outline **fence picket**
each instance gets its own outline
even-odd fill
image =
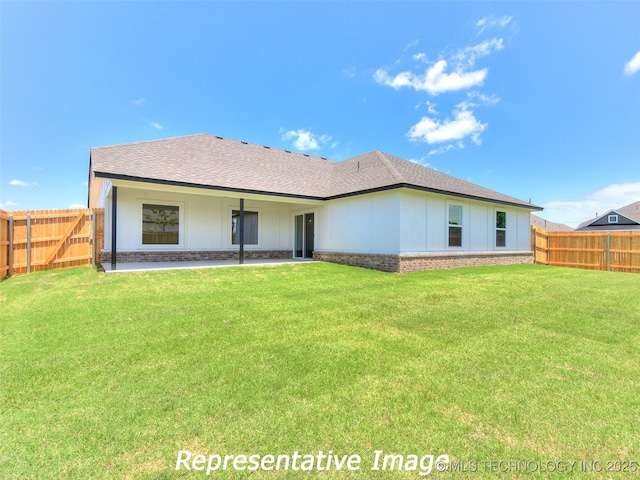
[[[586,269],[625,272],[640,272],[640,231],[601,231],[589,232],[585,231],[563,232],[548,232],[539,228],[532,228],[532,237],[531,248],[534,253],[535,263]]]
[[[51,268],[61,268],[84,265],[94,265],[99,262],[99,255],[104,243],[104,213],[102,209],[88,209],[68,210],[51,210],[10,212],[0,211],[0,280],[11,274],[19,274]]]

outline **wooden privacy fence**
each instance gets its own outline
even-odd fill
[[[99,255],[104,243],[104,213],[102,209],[81,209],[79,210],[53,210],[8,212],[0,211],[0,279],[10,275],[28,273],[35,271],[84,265],[94,265],[99,262]]]
[[[597,270],[640,273],[640,231],[548,232],[542,229],[532,227],[531,249],[534,253],[535,263]]]
[[[8,213],[0,210],[0,280],[8,276],[9,272],[10,248],[10,218]]]

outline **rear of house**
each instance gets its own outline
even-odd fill
[[[189,136],[92,149],[90,159],[89,206],[105,208],[105,248],[102,259],[115,267],[118,262],[220,259],[257,258],[309,258],[396,272],[470,265],[488,265],[532,262],[530,247],[530,212],[539,207],[379,151],[370,152],[341,162],[208,135]]]

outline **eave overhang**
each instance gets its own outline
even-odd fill
[[[407,189],[426,192],[446,196],[462,198],[487,203],[491,203],[526,209],[534,211],[542,211],[544,208],[531,204],[526,204],[471,195],[415,185],[407,183],[400,183],[349,192],[323,197],[305,195],[292,193],[274,192],[262,190],[245,189],[223,186],[193,183],[169,180],[140,177],[96,171],[94,173],[96,177],[118,181],[186,188],[204,190],[212,192],[222,192],[236,194],[233,196],[252,195],[274,197],[281,199],[303,200],[314,203],[320,203],[333,200],[398,189]]]

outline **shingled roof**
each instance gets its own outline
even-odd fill
[[[560,231],[573,231],[574,229],[564,224],[549,221],[533,214],[531,214],[530,221],[532,227],[540,228],[547,231],[551,231],[555,232]]]
[[[640,201],[636,201],[628,205],[614,210],[610,210],[605,213],[580,224],[576,230],[586,229],[586,227],[590,227],[595,224],[600,220],[611,215],[621,215],[631,220],[617,225],[610,224],[593,226],[593,229],[608,230],[621,230],[631,228],[636,228],[638,223],[640,225]]]
[[[220,190],[325,200],[402,187],[499,203],[537,210],[542,208],[380,151],[374,151],[340,162],[327,159],[205,134],[95,148],[90,151],[90,199],[99,182],[92,179],[107,178]]]

